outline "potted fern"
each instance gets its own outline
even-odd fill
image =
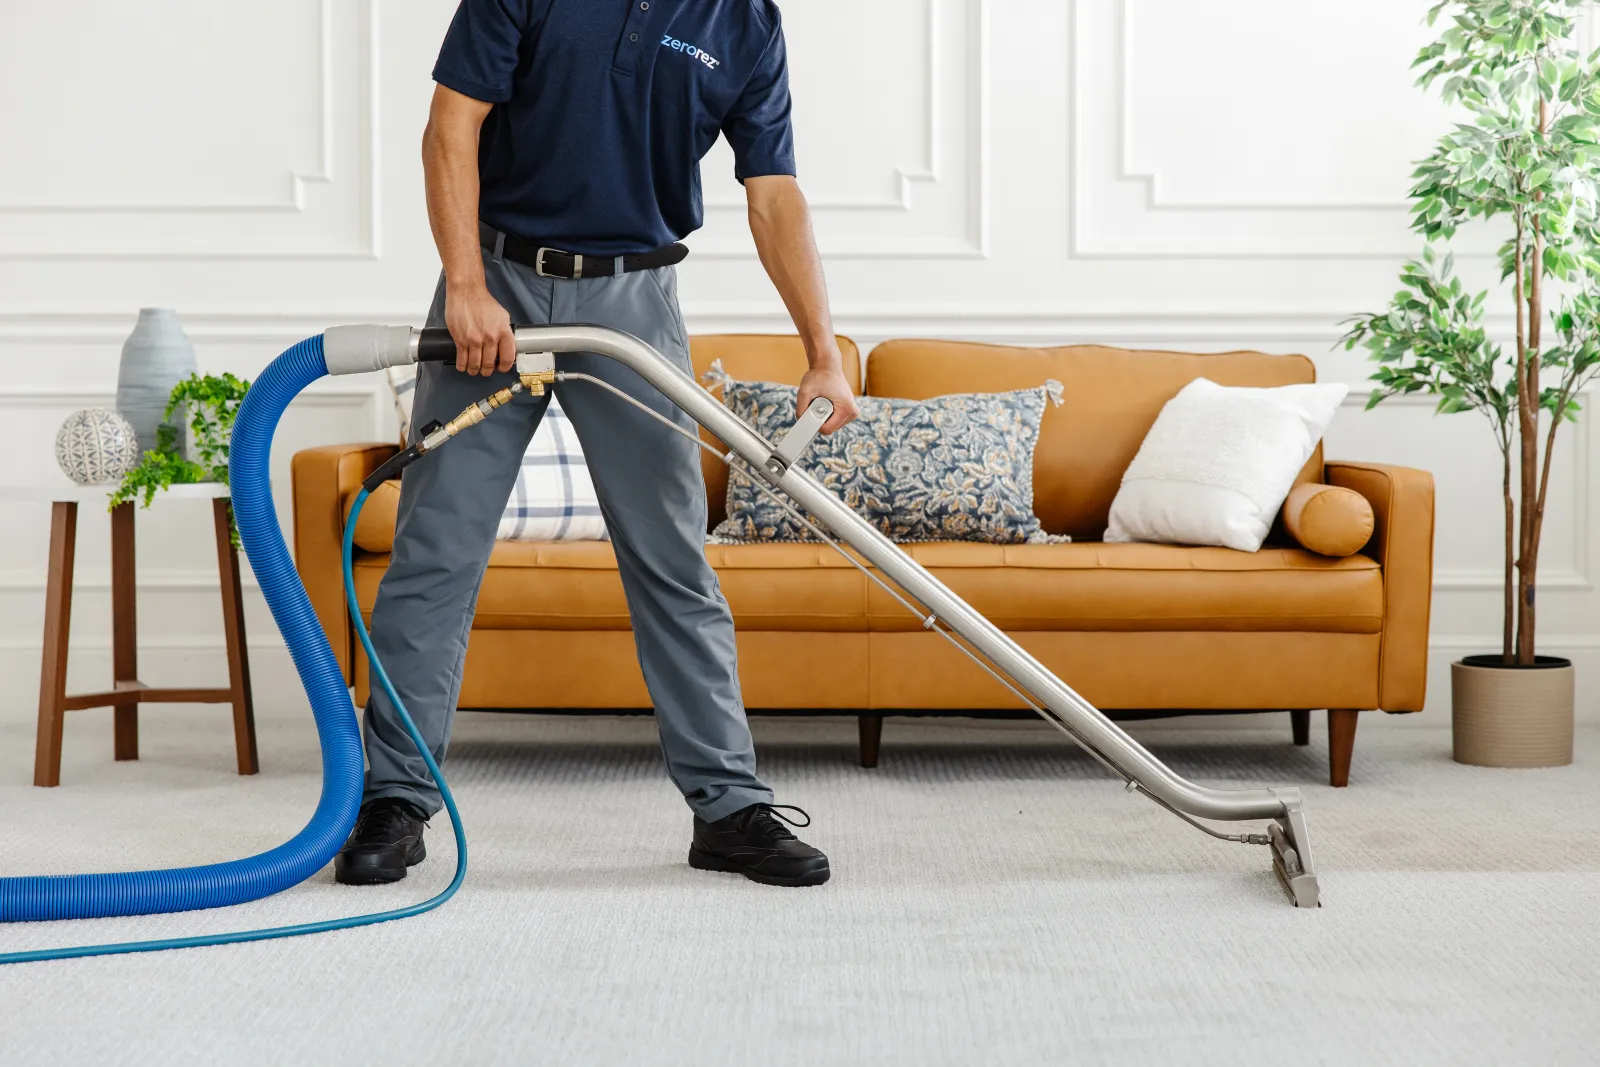
[[[145,451],[139,465],[127,473],[109,499],[111,508],[137,499],[143,508],[151,505],[156,493],[173,485],[229,481],[229,455],[233,423],[250,383],[227,372],[220,376],[193,374],[173,386],[157,431],[157,449]],[[190,434],[186,451],[180,444],[175,416],[187,418]],[[236,526],[231,533],[235,547],[240,547]]]
[[[1562,425],[1578,418],[1580,395],[1600,365],[1600,229],[1595,202],[1600,183],[1600,51],[1585,56],[1572,43],[1576,21],[1593,0],[1443,0],[1428,12],[1430,26],[1444,18],[1444,31],[1416,60],[1422,87],[1439,85],[1444,99],[1465,114],[1414,172],[1412,228],[1429,243],[1420,260],[1408,263],[1387,311],[1357,317],[1344,339],[1347,349],[1362,344],[1378,364],[1368,408],[1396,394],[1423,392],[1438,396],[1438,413],[1473,411],[1486,415],[1501,455],[1505,557],[1502,648],[1496,653],[1468,656],[1452,666],[1454,753],[1459,762],[1497,766],[1545,766],[1571,763],[1574,679],[1571,661],[1537,654],[1537,572],[1554,445]],[[1500,274],[1515,312],[1515,343],[1508,347],[1489,337],[1483,315],[1490,292],[1470,293],[1454,273],[1453,257],[1431,247],[1451,240],[1463,224],[1482,222],[1505,235],[1499,251]]]

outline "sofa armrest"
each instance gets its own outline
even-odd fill
[[[1383,568],[1384,594],[1384,618],[1380,662],[1379,703],[1384,711],[1420,711],[1425,699],[1433,570],[1434,480],[1427,471],[1382,464],[1330,460],[1325,467],[1326,483],[1356,491],[1372,505],[1375,530],[1366,550]]]
[[[324,629],[347,683],[352,681],[351,667],[353,634],[346,611],[341,563],[345,502],[368,476],[399,449],[394,443],[357,443],[324,446],[300,451],[293,456],[291,473],[294,514],[294,553],[298,572],[317,616]]]

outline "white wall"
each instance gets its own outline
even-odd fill
[[[803,183],[814,202],[840,328],[867,345],[890,336],[935,335],[1027,342],[1096,341],[1202,350],[1244,347],[1311,354],[1323,375],[1358,387],[1330,433],[1329,455],[1410,463],[1435,470],[1440,486],[1435,661],[1495,644],[1497,631],[1498,518],[1493,450],[1485,429],[1468,415],[1436,420],[1424,403],[1361,412],[1364,361],[1331,348],[1342,318],[1385,301],[1401,258],[1417,250],[1402,207],[1409,161],[1424,153],[1445,117],[1411,87],[1410,58],[1424,38],[1422,0],[1206,4],[1169,0],[792,0],[786,6]],[[62,481],[50,455],[55,427],[71,409],[111,401],[120,343],[144,303],[178,307],[206,370],[254,374],[284,345],[339,321],[417,321],[438,268],[423,215],[417,145],[430,87],[428,74],[452,1],[284,0],[271,4],[95,1],[12,6],[0,42],[0,411],[11,452],[0,481],[45,486]],[[140,518],[144,673],[172,681],[219,676],[213,558],[204,508],[169,505]],[[1560,445],[1544,559],[1543,648],[1600,668],[1600,625],[1590,567],[1595,437],[1586,422]],[[782,309],[754,260],[727,151],[719,147],[707,164],[708,222],[681,277],[691,330],[786,330]],[[12,505],[0,520],[0,711],[32,714],[46,540],[44,510]],[[284,512],[287,455],[311,443],[389,436],[392,423],[378,381],[328,383],[296,405],[281,434],[275,469]],[[81,524],[74,685],[106,669],[105,524],[86,512]],[[292,706],[295,691],[268,615],[250,592],[262,704]],[[1466,239],[1463,269],[1488,281],[1493,239]],[[1436,669],[1433,709],[1447,711],[1447,677]]]

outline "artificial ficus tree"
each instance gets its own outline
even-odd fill
[[[1595,0],[1444,0],[1429,10],[1429,25],[1444,24],[1443,34],[1418,55],[1419,86],[1439,86],[1444,100],[1467,113],[1413,172],[1412,226],[1428,243],[1420,260],[1406,264],[1387,312],[1358,316],[1345,337],[1347,349],[1362,344],[1378,364],[1368,408],[1396,394],[1424,392],[1439,396],[1438,413],[1478,411],[1487,415],[1502,457],[1505,535],[1505,606],[1502,652],[1505,664],[1532,665],[1535,657],[1537,569],[1554,445],[1561,426],[1577,418],[1580,392],[1600,367],[1600,230],[1596,200],[1600,179],[1600,50],[1585,55],[1573,44],[1578,22]],[[1453,256],[1437,254],[1431,244],[1451,241],[1462,224],[1485,220],[1507,233],[1498,258],[1515,312],[1515,341],[1510,350],[1489,337],[1483,314],[1491,292],[1469,293],[1454,272]]]

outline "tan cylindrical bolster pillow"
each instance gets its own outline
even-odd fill
[[[377,553],[386,553],[392,551],[397,517],[400,488],[400,479],[391,479],[382,484],[368,499],[364,505],[353,536],[353,544],[362,551]],[[355,496],[354,492],[345,502],[344,513],[347,521]]]
[[[1300,483],[1293,488],[1284,503],[1282,513],[1285,528],[1299,544],[1310,551],[1332,557],[1345,557],[1357,553],[1372,538],[1375,522],[1373,510],[1366,498],[1353,490],[1317,483]]]

